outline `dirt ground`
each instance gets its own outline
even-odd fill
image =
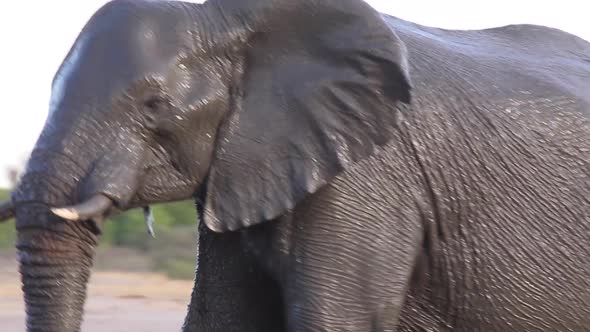
[[[186,311],[186,307],[191,293],[192,281],[181,281],[171,280],[161,275],[149,273],[138,273],[93,271],[89,289],[89,294],[85,309],[85,314],[82,332],[127,332],[131,331],[154,332],[167,332],[180,331]],[[16,263],[13,257],[0,257],[0,332],[25,332],[25,316],[19,277]]]

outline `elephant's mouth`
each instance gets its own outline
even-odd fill
[[[88,221],[90,222],[95,233],[101,233],[103,221],[109,217],[123,211],[119,206],[115,200],[104,194],[99,193],[93,196],[84,202],[71,206],[56,208],[51,208],[52,213],[66,220],[75,221]],[[143,207],[145,221],[149,234],[154,236],[153,225],[155,220],[151,209],[149,205]]]
[[[74,221],[94,219],[102,219],[116,206],[115,201],[103,194],[97,194],[89,199],[79,204],[67,207],[57,208],[52,208],[51,211],[58,216],[64,219]]]

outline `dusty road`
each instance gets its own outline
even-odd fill
[[[82,332],[131,332],[135,331],[150,332],[179,332],[182,325],[192,286],[192,281],[174,281],[155,274],[137,273],[93,272],[89,290],[89,298],[86,304],[86,311]],[[10,260],[0,260],[0,332],[25,332],[24,313],[24,308],[16,264]]]

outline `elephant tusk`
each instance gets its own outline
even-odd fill
[[[13,203],[11,200],[7,200],[0,203],[0,222],[2,222],[14,217],[15,213],[15,208]]]
[[[144,216],[147,228],[148,234],[152,236],[152,238],[155,238],[155,233],[153,228],[154,222],[155,224],[155,219],[153,215],[152,209],[148,206],[144,206],[143,208]]]
[[[108,210],[112,207],[113,203],[109,198],[101,194],[96,194],[91,198],[84,202],[76,205],[60,208],[52,208],[51,211],[56,215],[64,219],[74,221],[87,220],[97,218],[101,219]]]

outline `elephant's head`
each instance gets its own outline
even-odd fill
[[[49,116],[10,204],[0,207],[2,218],[14,209],[17,219],[19,258],[26,302],[28,331],[79,331],[92,257],[103,218],[114,212],[156,203],[196,197],[204,208],[204,223],[215,232],[234,230],[279,216],[341,172],[386,143],[396,122],[398,102],[409,103],[410,96],[405,47],[376,11],[360,0],[212,0],[203,4],[115,0],[96,12],[82,31],[54,78]]]

